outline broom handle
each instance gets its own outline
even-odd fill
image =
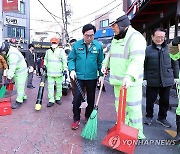
[[[103,76],[103,78],[102,82],[100,86],[100,90],[98,96],[95,106],[95,108],[97,108],[99,103],[100,98],[102,91],[103,86],[105,77],[106,76],[106,72]],[[107,68],[110,58],[110,51],[107,56],[108,57],[108,61],[106,63],[105,67]]]
[[[98,106],[100,98],[102,91],[103,86],[105,77],[105,73],[103,76],[103,77],[100,87],[100,89],[97,99],[95,106],[96,108]]]

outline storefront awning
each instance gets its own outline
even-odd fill
[[[112,29],[113,28],[108,28],[106,29],[101,29],[96,31],[94,38],[96,39],[101,38],[110,37],[114,35],[114,33]]]

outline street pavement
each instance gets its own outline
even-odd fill
[[[81,122],[79,130],[71,130],[72,116],[72,98],[71,91],[69,91],[67,96],[63,96],[62,99],[63,104],[61,105],[55,104],[52,108],[47,108],[48,98],[47,85],[46,85],[44,93],[42,108],[39,112],[34,109],[36,101],[40,79],[35,74],[33,82],[36,89],[26,89],[26,93],[29,99],[24,103],[20,109],[13,110],[11,115],[4,116],[0,116],[0,154],[112,154],[121,153],[121,152],[111,149],[102,145],[101,143],[103,139],[106,135],[108,129],[114,125],[116,121],[116,114],[114,106],[114,102],[113,87],[109,85],[108,81],[105,81],[105,84],[107,92],[103,92],[99,103],[98,118],[98,136],[96,140],[92,141],[84,139],[80,136],[82,130],[84,126],[84,109],[82,109],[81,116]],[[172,125],[172,127],[167,129],[160,125],[156,122],[158,110],[158,106],[159,105],[155,104],[154,120],[151,126],[144,125],[144,133],[146,136],[146,140],[142,141],[137,145],[135,150],[135,154],[150,154],[154,153],[159,154],[180,154],[180,147],[176,145],[169,145],[171,141],[173,143],[173,137],[175,134],[176,127],[175,122],[175,108],[173,107],[168,113],[167,119]],[[15,103],[16,94],[17,93],[13,92],[12,97],[12,103]],[[170,101],[174,104],[177,104],[177,98],[173,97]],[[145,115],[145,98],[143,98],[143,115]],[[96,97],[98,93],[98,89],[96,95]]]

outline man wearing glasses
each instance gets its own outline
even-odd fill
[[[166,120],[168,108],[169,108],[169,100],[170,88],[174,83],[173,71],[171,65],[171,61],[167,44],[165,40],[166,31],[162,28],[156,28],[153,32],[151,38],[152,36],[152,44],[147,47],[146,49],[146,53],[144,67],[144,83],[147,82],[146,93],[146,116],[144,122],[145,124],[150,125],[151,125],[153,117],[154,102],[156,101],[158,94],[160,98],[159,101],[159,110],[157,122],[167,128],[171,127],[170,123]]]
[[[78,41],[73,44],[72,49],[68,57],[68,68],[70,72],[70,76],[75,82],[75,92],[73,100],[73,114],[74,114],[73,118],[72,129],[74,130],[78,129],[80,122],[80,115],[81,109],[79,108],[81,104],[82,96],[81,91],[82,93],[83,88],[86,87],[87,97],[87,101],[88,105],[85,112],[85,123],[86,123],[92,112],[94,107],[95,94],[97,79],[97,72],[98,70],[101,75],[101,64],[103,60],[103,52],[102,45],[98,42],[94,40],[94,35],[96,31],[96,27],[91,24],[87,24],[83,26],[82,31],[83,35],[83,39]]]

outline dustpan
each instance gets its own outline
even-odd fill
[[[123,86],[120,90],[119,105],[118,109],[118,113],[117,118],[118,120],[116,125],[110,129],[105,137],[102,142],[102,144],[113,149],[129,154],[133,154],[135,149],[138,138],[138,129],[131,127],[125,124],[125,117],[126,101],[126,97],[127,89],[124,87]]]

